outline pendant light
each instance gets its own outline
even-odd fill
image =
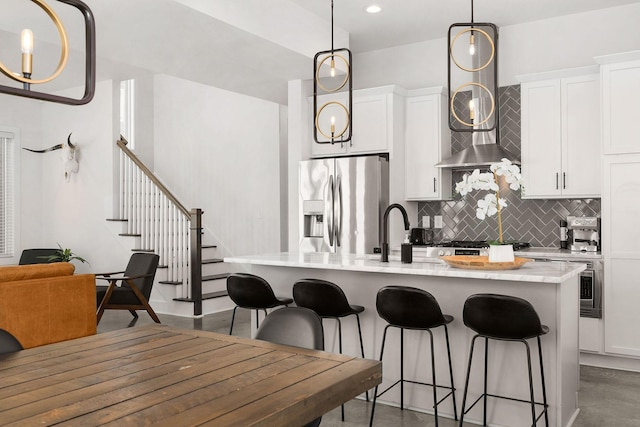
[[[47,101],[73,105],[81,105],[90,102],[93,97],[95,89],[95,65],[96,61],[95,46],[95,24],[93,14],[87,5],[79,0],[54,0],[74,7],[83,15],[85,26],[85,91],[83,97],[78,99],[55,95],[44,92],[32,91],[32,85],[46,84],[59,76],[65,68],[69,57],[69,44],[65,27],[56,13],[44,0],[30,0],[47,14],[55,26],[58,32],[61,46],[60,51],[60,58],[57,66],[53,73],[47,77],[37,79],[33,78],[34,34],[30,29],[24,29],[21,34],[22,68],[21,73],[13,72],[0,61],[0,72],[10,79],[22,83],[22,88],[0,85],[0,93],[4,93]]]
[[[473,0],[471,0],[471,22],[465,23],[454,23],[449,27],[448,38],[448,86],[450,90],[449,99],[449,126],[451,130],[459,132],[490,132],[497,129],[498,125],[499,109],[497,80],[498,34],[497,27],[491,23],[478,23],[474,22]]]
[[[346,48],[334,49],[334,39],[333,0],[331,0],[331,50],[317,52],[314,58],[314,83],[313,92],[314,114],[314,141],[319,144],[333,144],[337,142],[343,144],[351,140],[352,134],[352,75],[351,68],[352,58],[351,51]]]

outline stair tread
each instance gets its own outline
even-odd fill
[[[209,281],[222,279],[226,279],[229,275],[231,273],[220,273],[222,274],[218,274],[202,276],[202,281]]]
[[[209,281],[225,279],[229,276],[230,273],[220,273],[222,274],[218,274],[202,276],[202,281]],[[173,285],[182,285],[182,281],[159,281],[158,283],[162,284]]]
[[[141,235],[142,234],[128,233],[120,233],[119,236],[130,237],[140,237]]]
[[[220,263],[224,262],[224,260],[222,259],[216,258],[212,258],[214,259],[204,259],[202,260],[202,264]]]
[[[229,294],[225,291],[217,291],[219,292],[215,292],[207,293],[202,295],[202,299],[204,300],[217,298],[229,296],[227,295]],[[175,298],[172,300],[176,301],[189,302],[194,302],[195,300],[191,298]]]
[[[217,245],[204,245],[203,243],[202,247],[203,249],[208,248],[217,248]]]
[[[137,248],[139,249],[131,249],[132,252],[141,252],[150,253],[154,253],[154,250],[152,249],[141,249]]]
[[[107,217],[106,221],[113,222],[128,222],[128,220],[126,219],[109,218],[108,218]]]

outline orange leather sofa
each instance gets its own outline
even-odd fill
[[[16,337],[24,348],[29,348],[96,334],[96,298],[95,275],[91,274],[74,275],[75,266],[70,263],[62,262],[61,263],[7,266],[0,267],[0,328],[5,329]]]

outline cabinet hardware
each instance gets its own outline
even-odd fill
[[[559,189],[559,173],[556,173],[556,189]]]
[[[433,180],[433,186],[434,184],[433,190],[435,194],[436,191],[436,177],[434,177]]]
[[[566,189],[566,174],[567,173],[563,172],[563,189]]]

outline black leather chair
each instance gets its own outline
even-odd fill
[[[438,426],[438,407],[447,397],[451,396],[453,405],[454,416],[457,420],[457,413],[455,397],[455,392],[448,331],[447,325],[455,319],[449,315],[443,314],[437,301],[429,292],[417,288],[401,286],[386,286],[378,291],[376,299],[376,308],[380,317],[389,323],[384,329],[380,357],[382,362],[385,347],[386,335],[389,327],[400,328],[400,350],[401,354],[400,379],[379,394],[376,385],[369,426],[373,425],[376,399],[400,383],[401,397],[400,408],[404,409],[404,382],[421,385],[431,386],[433,391],[433,404],[435,420],[435,425]],[[431,357],[432,384],[404,379],[404,354],[403,345],[404,329],[427,331],[430,337]],[[433,335],[431,329],[442,326],[444,328],[449,367],[450,381],[450,386],[437,385],[436,374]],[[437,388],[443,388],[449,390],[447,394],[438,400]]]
[[[0,355],[14,353],[18,351],[23,350],[23,347],[19,341],[10,333],[4,329],[0,329]]]
[[[267,315],[260,326],[255,337],[257,339],[280,344],[319,350],[324,350],[324,337],[323,332],[322,319],[312,310],[301,307],[285,307],[274,311]],[[316,427],[320,425],[321,417],[303,426],[306,427]]]
[[[320,317],[324,319],[328,318],[337,320],[339,337],[339,350],[342,355],[342,337],[341,318],[352,315],[356,316],[359,335],[361,354],[364,359],[364,351],[361,327],[359,314],[365,311],[364,306],[354,305],[350,305],[342,289],[337,285],[331,282],[319,279],[301,279],[294,283],[293,288],[293,298],[296,306],[308,308],[316,312]],[[344,421],[344,404],[342,406],[342,421]],[[367,391],[365,400],[369,400]]]
[[[59,249],[26,249],[22,251],[19,261],[18,265],[42,264],[57,262],[48,260],[48,256],[56,255],[59,251]]]
[[[98,324],[105,310],[110,309],[129,310],[135,318],[139,318],[135,310],[146,310],[150,316],[156,323],[160,323],[159,318],[151,307],[148,301],[150,297],[159,260],[159,256],[152,253],[133,253],[125,270],[118,272],[98,274],[95,279],[108,280],[109,286],[97,286],[97,302],[98,306],[97,319]],[[121,286],[117,286],[117,282],[121,282]]]
[[[235,304],[233,311],[231,324],[229,334],[232,335],[236,311],[238,307],[252,310],[256,310],[256,328],[259,328],[258,311],[262,309],[267,316],[267,309],[283,306],[293,303],[293,299],[289,298],[280,298],[276,297],[271,287],[267,281],[258,276],[246,273],[233,273],[227,277],[227,291],[230,298]]]
[[[532,425],[537,425],[537,421],[544,415],[545,419],[545,426],[549,425],[547,412],[548,408],[545,383],[541,343],[540,337],[549,331],[548,327],[541,324],[538,314],[529,302],[517,297],[493,294],[475,294],[466,299],[463,310],[463,323],[477,334],[472,339],[463,397],[462,410],[460,418],[460,426],[462,426],[464,416],[478,401],[483,400],[483,423],[487,426],[487,397],[506,399],[530,404],[532,417]],[[489,339],[493,340],[522,342],[526,348],[529,377],[530,401],[504,396],[494,395],[487,392],[487,366]],[[476,401],[465,410],[466,401],[473,357],[474,347],[477,338],[485,338],[484,391]],[[530,351],[527,339],[537,338],[540,366],[543,403],[535,402]],[[541,405],[544,410],[536,417],[536,405]]]

